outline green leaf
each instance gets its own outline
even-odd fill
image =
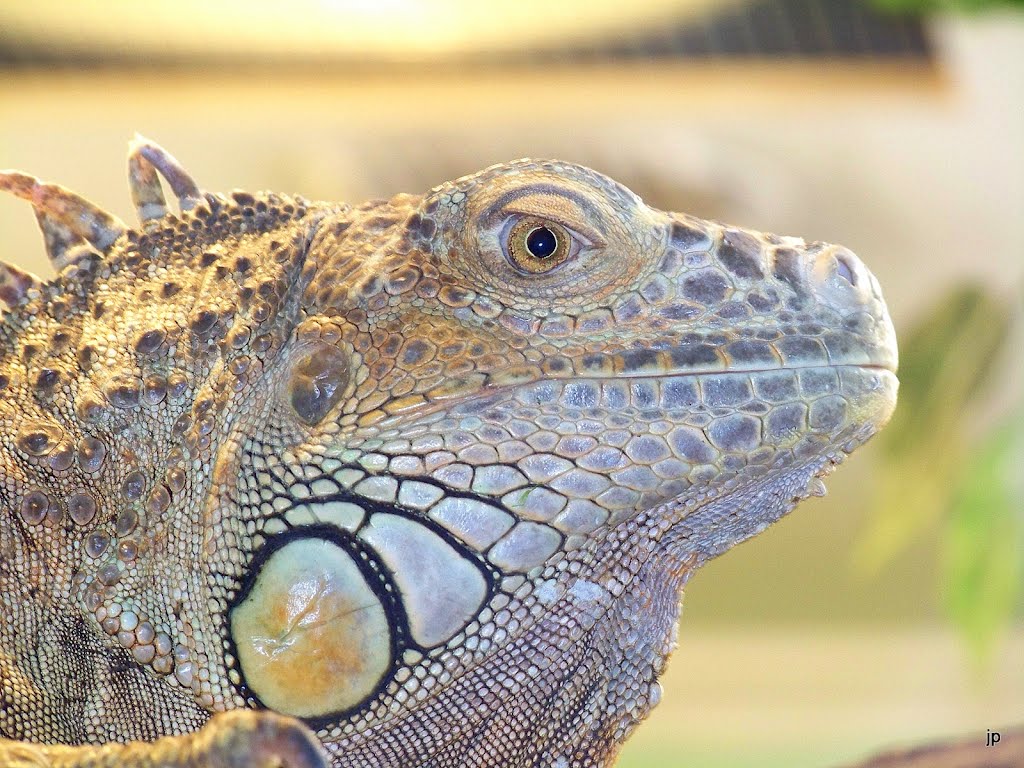
[[[934,437],[937,430],[959,422],[965,405],[980,395],[999,357],[998,350],[1004,345],[1011,321],[1010,308],[976,286],[963,286],[951,292],[915,327],[900,337],[899,406],[889,427],[880,434],[880,448],[895,457],[905,456],[908,450],[915,450]]]
[[[950,489],[956,486],[968,460],[970,405],[984,394],[986,382],[992,379],[1011,325],[1012,315],[1008,304],[997,300],[977,286],[963,286],[949,293],[918,325],[900,337],[899,403],[891,423],[879,434],[877,448],[886,458],[876,467],[877,479],[872,497],[872,517],[853,549],[854,566],[862,573],[876,573],[905,549],[923,530],[940,522],[950,504]]]
[[[1021,590],[1024,577],[1024,475],[1020,472],[1024,464],[1024,406],[1016,414],[986,439],[968,463],[954,497],[946,535],[944,564],[945,578],[945,606],[952,620],[961,630],[979,662],[991,658],[991,650],[1001,628],[1005,627]]]
[[[872,0],[872,4],[880,10],[893,13],[914,14],[919,14],[941,12],[958,12],[975,13],[989,8],[1006,7],[1024,7],[1024,0]]]

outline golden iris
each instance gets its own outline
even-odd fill
[[[522,271],[534,274],[545,273],[555,268],[569,257],[571,251],[572,239],[564,227],[556,223],[542,219],[530,217],[519,220],[509,230],[507,244],[508,256],[513,265]]]

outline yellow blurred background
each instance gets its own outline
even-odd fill
[[[636,2],[325,0],[283,4],[179,2],[93,4],[41,0],[0,5],[0,164],[65,184],[130,221],[124,157],[127,140],[136,130],[168,147],[208,190],[270,189],[351,203],[400,191],[416,192],[490,164],[525,156],[564,158],[611,174],[656,206],[765,230],[843,243],[856,251],[879,277],[899,332],[921,323],[947,292],[966,284],[1019,304],[1024,278],[1024,15],[1018,12],[890,17],[855,0],[644,0]],[[620,766],[784,766],[791,768],[838,766],[885,746],[959,734],[983,738],[986,730],[1024,721],[1024,603],[1018,591],[982,664],[977,664],[943,610],[942,512],[931,525],[911,526],[904,547],[864,568],[863,541],[877,529],[877,472],[888,459],[870,445],[830,479],[828,497],[809,501],[775,527],[705,568],[688,586],[678,647],[665,678],[663,702],[627,745]],[[948,439],[979,441],[1005,417],[1024,389],[1019,329],[959,434]],[[0,257],[48,277],[42,243],[27,205],[0,198]],[[953,480],[940,470],[927,481],[941,488]]]

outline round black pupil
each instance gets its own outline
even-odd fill
[[[551,256],[556,250],[558,244],[556,234],[546,227],[538,227],[530,232],[526,240],[526,245],[528,250],[532,256],[538,259],[545,259]]]

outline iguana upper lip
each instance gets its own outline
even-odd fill
[[[813,362],[809,361],[805,363],[752,366],[730,366],[720,359],[718,365],[683,367],[672,365],[672,359],[658,350],[649,364],[630,367],[616,365],[616,356],[610,355],[598,364],[594,364],[595,355],[578,358],[561,358],[555,366],[547,362],[540,365],[513,367],[480,375],[483,385],[493,388],[509,385],[527,384],[547,380],[564,380],[569,379],[600,380],[668,378],[691,376],[770,373],[774,371],[846,367],[885,370],[896,373],[896,364],[894,360],[881,357],[876,358]]]
[[[854,368],[880,370],[896,373],[896,366],[887,362],[838,362],[816,364],[767,366],[756,368],[751,367],[739,368],[671,370],[661,372],[625,372],[610,376],[592,376],[580,374],[565,377],[557,376],[547,377],[554,380],[575,379],[589,380],[642,379],[676,378],[690,376],[738,375],[743,374],[749,375],[785,371],[836,368]]]
[[[583,375],[571,373],[543,373],[537,366],[529,366],[538,375],[527,377],[525,368],[516,369],[516,375],[510,375],[508,369],[487,374],[476,372],[446,380],[443,384],[417,397],[418,403],[410,403],[408,408],[390,408],[385,404],[384,411],[394,416],[414,409],[417,413],[430,413],[443,406],[448,407],[460,404],[474,397],[489,397],[518,388],[543,384],[547,381],[569,382],[573,380],[594,381],[669,379],[691,376],[728,375],[746,375],[799,370],[851,368],[884,371],[895,376],[895,366],[888,361],[863,363],[835,363],[736,369],[670,371],[645,373],[622,373],[605,376]]]

